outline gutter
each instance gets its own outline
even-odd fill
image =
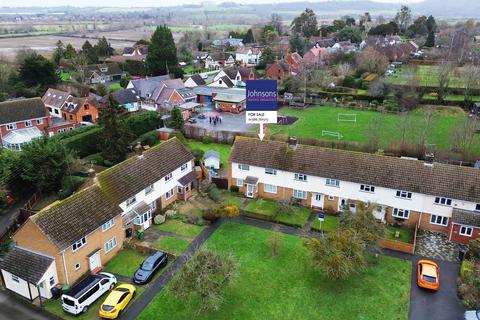
[[[68,273],[67,269],[64,255],[65,251],[62,251],[62,258],[64,270],[65,275],[66,279],[64,280],[66,280],[66,284],[69,285],[69,280]]]

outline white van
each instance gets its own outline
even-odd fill
[[[109,290],[113,289],[117,282],[116,277],[109,273],[101,272],[95,275],[90,275],[71,288],[70,292],[67,294],[63,294],[61,298],[63,310],[71,314],[76,315],[80,313],[84,313],[88,310],[89,306]]]

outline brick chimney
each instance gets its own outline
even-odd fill
[[[135,151],[136,156],[140,158],[143,156],[143,147],[142,147],[140,142],[137,142],[137,144],[134,149]]]
[[[426,166],[433,167],[435,158],[434,153],[426,153],[425,158],[425,160],[424,165]]]
[[[293,136],[288,138],[288,145],[290,149],[295,150],[297,147],[297,138]]]

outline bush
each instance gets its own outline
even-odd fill
[[[130,144],[132,147],[136,146],[139,141],[141,145],[147,145],[152,146],[156,145],[159,141],[158,137],[158,133],[156,130],[152,130],[139,136],[137,139]]]
[[[238,206],[234,205],[225,205],[216,209],[214,213],[219,217],[226,217],[230,218],[237,217],[240,215],[240,209]]]
[[[203,215],[202,216],[205,221],[209,221],[209,222],[213,223],[219,219],[219,217],[215,214],[214,210],[210,209],[206,209],[203,213]]]
[[[166,217],[170,218],[174,217],[177,213],[177,211],[176,210],[168,209],[170,210],[166,210],[165,215]]]
[[[154,219],[154,224],[157,225],[163,224],[165,222],[166,218],[164,215],[156,215]]]
[[[345,87],[354,88],[356,85],[355,78],[352,77],[352,76],[347,75],[344,79],[342,85]]]
[[[221,192],[217,187],[215,184],[211,184],[208,189],[208,197],[214,201],[216,202],[220,201],[221,197]]]
[[[470,258],[475,259],[480,259],[480,238],[477,238],[477,239],[470,241],[468,247],[468,251]]]
[[[175,131],[170,134],[170,138],[176,137],[182,144],[188,147],[188,142],[185,137],[182,133],[183,132],[177,131]]]
[[[94,125],[92,126],[81,126],[76,128],[72,130],[64,131],[66,132],[60,133],[55,135],[55,138],[62,140],[65,139],[84,133],[94,129],[98,128],[98,125]]]
[[[205,152],[203,150],[199,149],[192,149],[191,152],[197,161],[201,161],[203,158]]]
[[[58,195],[60,199],[64,199],[70,196],[71,195],[80,188],[80,187],[88,178],[77,176],[64,176],[62,180],[61,185],[61,189],[58,193]]]
[[[230,186],[230,191],[234,193],[238,193],[239,191],[239,187],[235,185],[231,185],[233,186]]]
[[[92,154],[97,153],[100,151],[98,146],[99,136],[101,132],[102,128],[97,126],[92,129],[70,137],[62,140],[67,148],[71,150],[76,152],[78,157],[85,157]]]
[[[150,112],[145,112],[131,115],[126,118],[125,123],[128,129],[137,137],[141,136],[143,134],[158,128],[161,124],[161,120],[158,113],[153,111],[148,111]]]
[[[102,166],[104,166],[104,160],[101,154],[102,153],[97,153],[86,156],[82,160],[83,162],[87,164],[94,164]]]
[[[210,144],[212,141],[211,137],[206,135],[202,137],[202,143],[205,144]]]

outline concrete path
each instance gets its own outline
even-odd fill
[[[37,308],[27,301],[23,301],[20,297],[15,297],[11,294],[5,291],[0,290],[0,320],[10,320],[14,319],[23,320],[44,320],[59,319],[51,315]]]

